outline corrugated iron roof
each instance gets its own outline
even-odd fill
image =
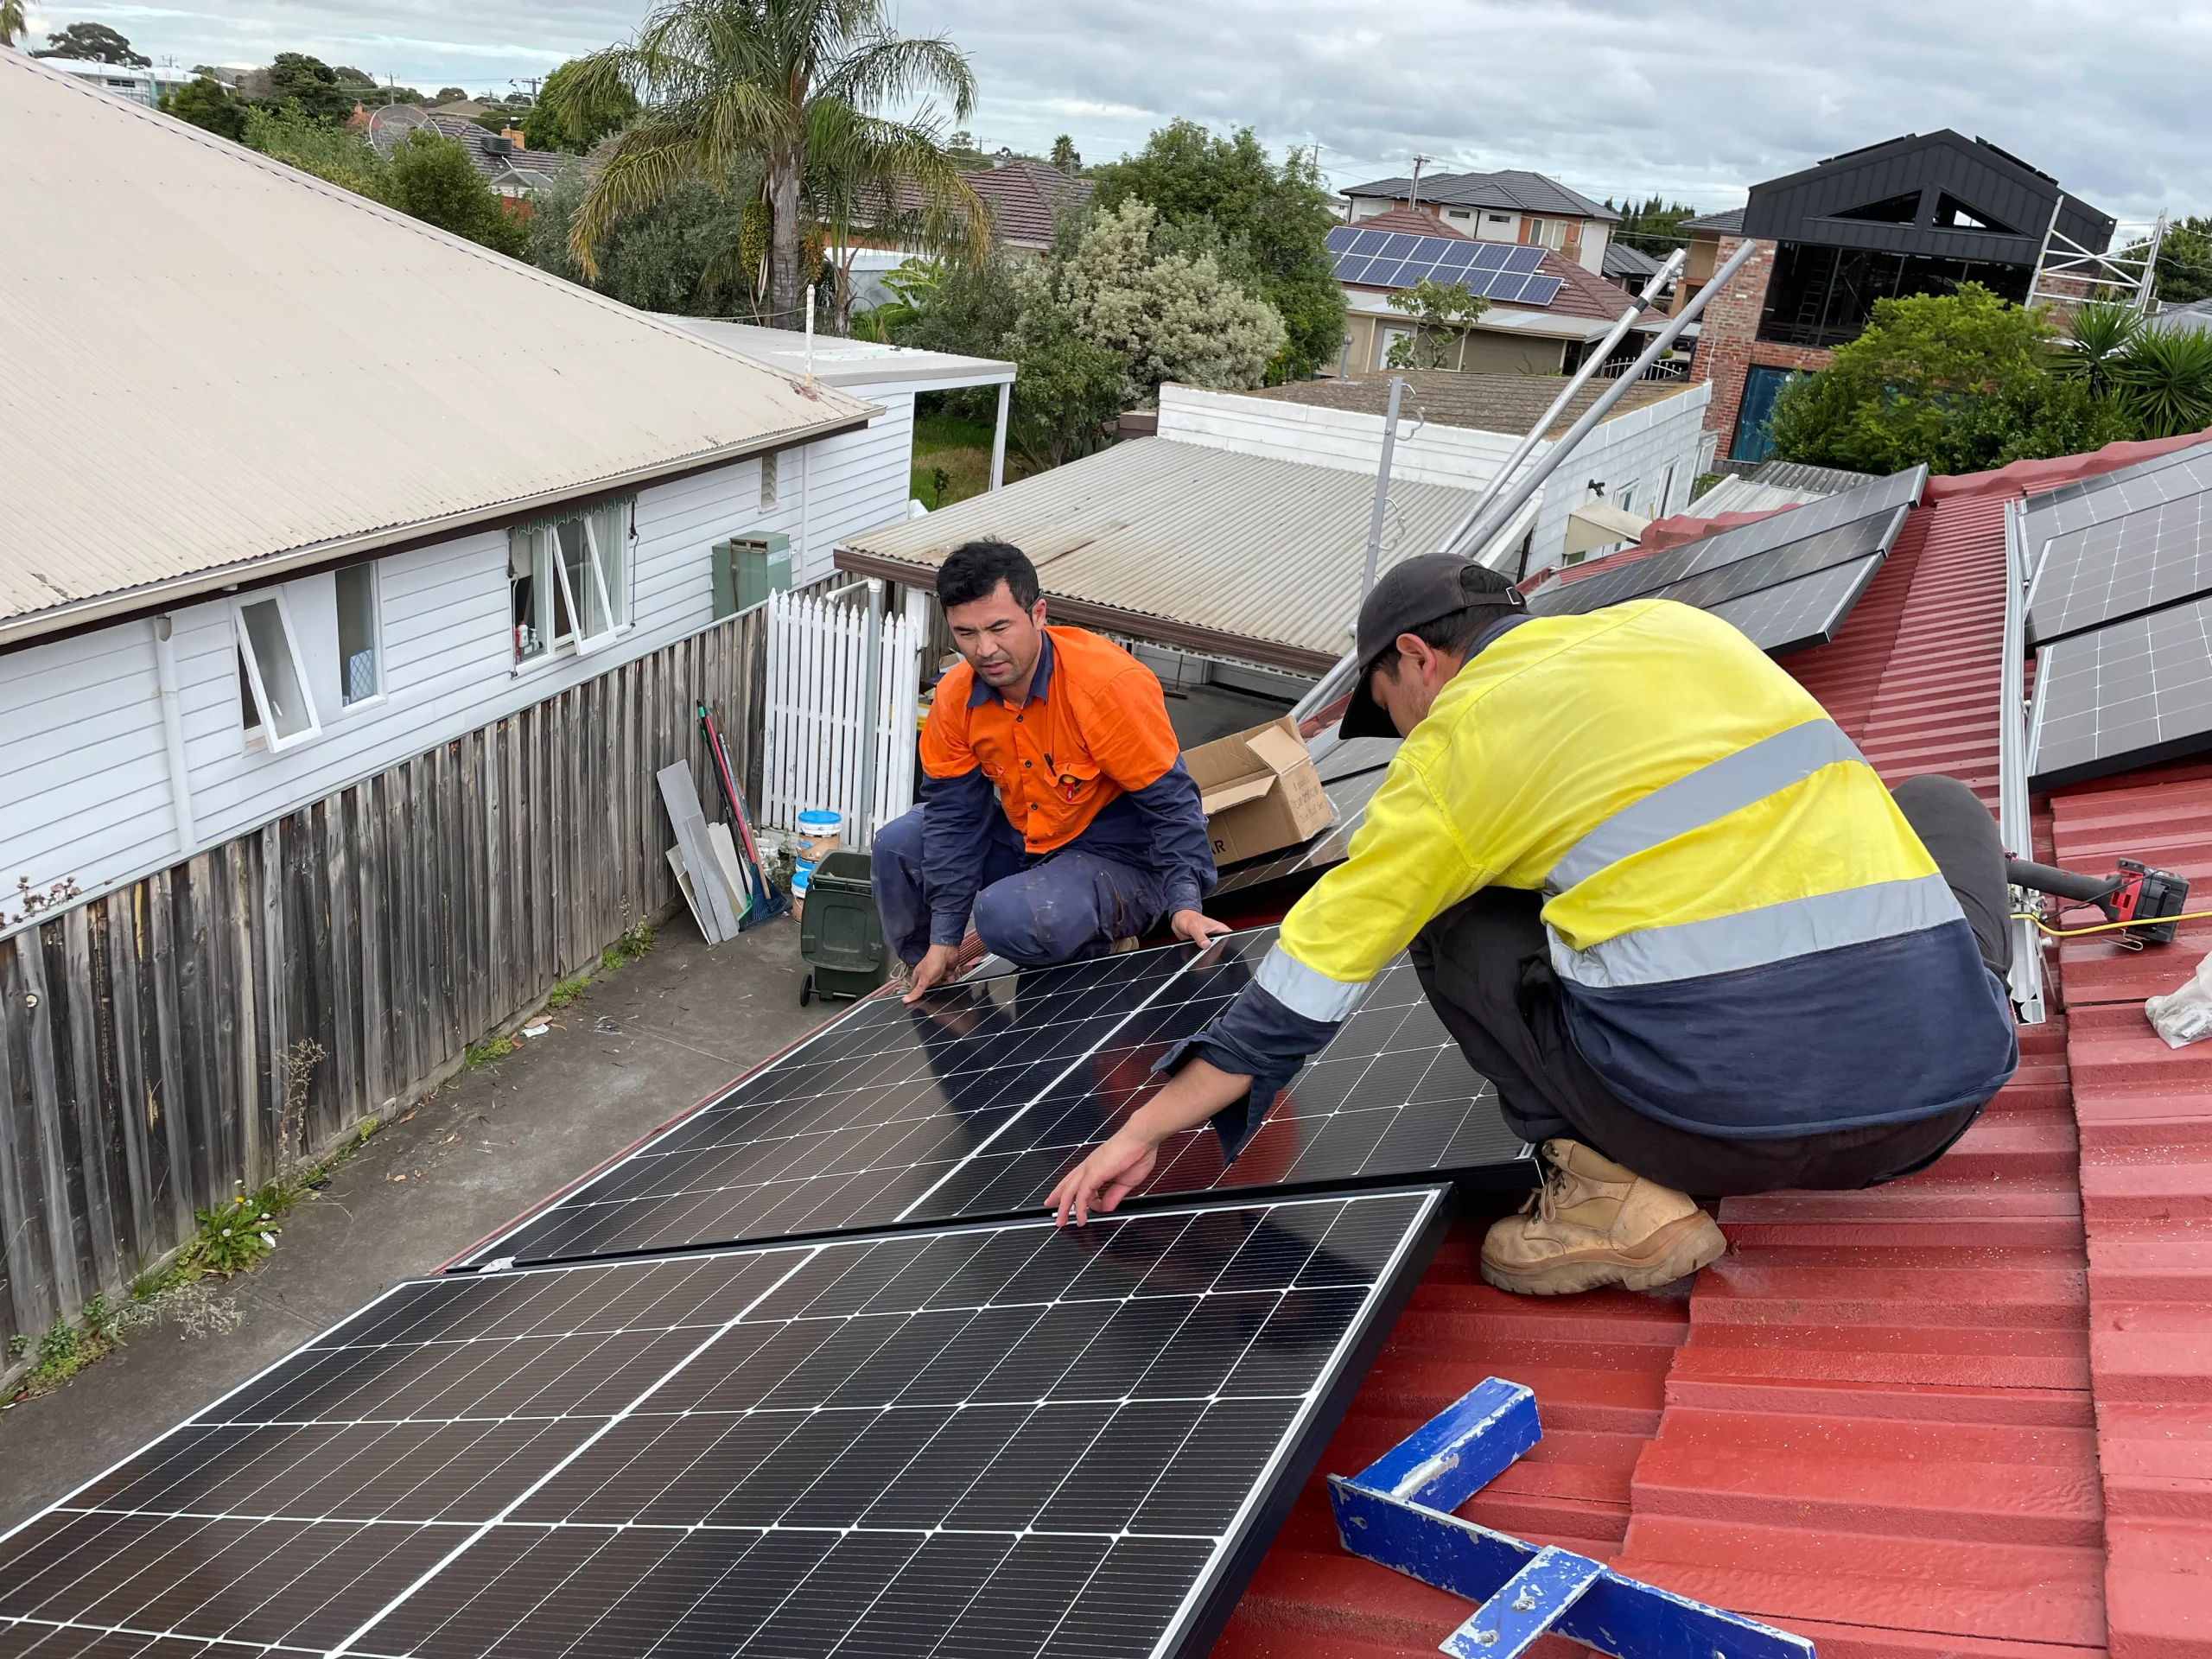
[[[12,251],[0,281],[0,644],[335,556],[518,515],[541,503],[706,465],[861,423],[869,407],[830,390],[807,395],[790,381],[676,328],[156,112],[92,90],[12,52],[0,54],[0,213]]]
[[[1008,361],[892,345],[867,340],[816,335],[810,353],[811,369],[817,381],[836,387],[883,386],[910,382],[977,385],[1012,382],[1017,365]],[[804,334],[728,320],[657,314],[666,322],[738,353],[786,377],[804,375],[810,359]]]
[[[1048,595],[1113,610],[1157,625],[1148,636],[1175,642],[1175,627],[1211,636],[1205,643],[1309,673],[1324,670],[1344,652],[1357,600],[1374,493],[1371,475],[1154,437],[1124,443],[919,518],[848,539],[837,552],[841,569],[899,568],[928,582],[954,546],[988,534],[1014,543],[1033,558]],[[1392,484],[1383,564],[1433,548],[1474,501],[1473,492],[1399,480]]]

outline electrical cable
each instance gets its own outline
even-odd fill
[[[2212,911],[2201,911],[2074,928],[2052,927],[2042,915],[2033,912],[2012,912],[2010,918],[2032,922],[2047,936],[2063,938],[2137,928],[2154,924],[2175,923],[2197,919],[2212,919]]]

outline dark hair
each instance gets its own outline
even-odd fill
[[[988,598],[1003,581],[1014,603],[1027,612],[1033,607],[1040,594],[1039,579],[1033,563],[1019,548],[994,537],[967,542],[951,551],[940,569],[936,588],[941,604],[945,609]]]
[[[1464,652],[1484,629],[1512,613],[1506,607],[1494,603],[1466,607],[1404,631],[1409,632],[1433,650],[1456,654]],[[1370,666],[1369,674],[1388,669],[1394,673],[1402,656],[1394,640],[1379,653]]]

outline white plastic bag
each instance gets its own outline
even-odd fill
[[[2171,995],[2147,998],[2145,1009],[2157,1033],[2174,1049],[2212,1035],[2212,954],[2198,963],[2192,977]]]

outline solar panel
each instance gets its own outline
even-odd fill
[[[1063,1231],[1036,1222],[410,1281],[0,1541],[0,1649],[13,1654],[322,1654],[439,1659],[552,1655],[1140,1656],[1205,1649],[1440,1235],[1449,1193],[1433,1187],[1261,1205],[1158,1211]]]
[[[2212,444],[2185,454],[2181,462],[2126,482],[2082,504],[2106,509],[2141,502],[2126,511],[2105,512],[2094,521],[2053,536],[2038,546],[2031,542],[2036,572],[2028,602],[2030,638],[2038,647],[2094,626],[2212,593]]]
[[[2039,652],[2030,741],[2030,789],[2039,791],[2212,748],[2212,596],[2070,636]]]
[[[1382,784],[1386,772],[1379,766],[1324,784],[1334,813],[1331,825],[1305,842],[1230,868],[1221,874],[1213,896],[1217,899],[1276,881],[1317,872],[1342,861],[1348,854],[1348,842],[1363,820],[1367,803]]]
[[[1040,1211],[1059,1178],[1157,1090],[1152,1065],[1176,1041],[1195,1033],[1244,986],[1274,936],[1272,929],[1241,935],[1203,957],[1182,945],[1068,969],[998,975],[935,992],[912,1009],[890,998],[860,1005],[832,1030],[827,1058],[810,1047],[760,1071],[504,1236],[478,1248],[469,1260],[540,1262]],[[1146,1193],[1497,1169],[1514,1176],[1523,1147],[1503,1127],[1488,1084],[1471,1069],[1422,998],[1409,965],[1401,962],[1376,987],[1374,1018],[1352,1020],[1272,1109],[1243,1157],[1211,1128],[1184,1137]],[[1080,1029],[1058,1015],[1091,999],[1065,982],[1103,970],[1154,986],[1119,1016]],[[1360,1079],[1357,1103],[1336,1084]],[[1241,1141],[1242,1122],[1223,1129]]]
[[[2212,443],[2194,445],[2031,497],[2024,502],[2026,541],[2032,559],[2039,562],[2048,543],[2055,537],[2206,488],[2206,466],[2212,461]]]
[[[1542,247],[1481,243],[1461,238],[1370,232],[1340,226],[1328,233],[1326,242],[1335,259],[1336,274],[1340,283],[1391,289],[1408,288],[1427,278],[1441,283],[1465,283],[1472,295],[1514,303],[1547,306],[1563,285],[1560,278],[1538,274],[1546,253]]]
[[[1884,562],[1884,556],[1877,554],[1710,606],[1711,613],[1732,624],[1763,651],[1777,657],[1830,641]]]

